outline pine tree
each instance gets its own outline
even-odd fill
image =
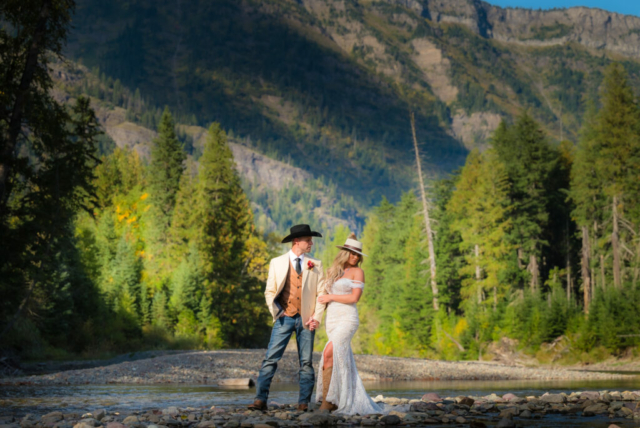
[[[154,141],[154,146],[151,152],[151,159],[149,167],[149,180],[148,187],[150,195],[149,200],[151,207],[149,212],[151,225],[150,231],[151,239],[155,254],[163,254],[162,248],[168,240],[168,234],[179,188],[181,178],[184,168],[183,163],[186,156],[176,135],[174,122],[169,109],[165,107],[158,129],[158,136]]]
[[[460,252],[460,246],[461,238],[459,233],[452,228],[452,224],[456,217],[446,209],[455,188],[458,172],[454,176],[437,181],[434,186],[435,202],[434,218],[436,226],[435,239],[435,249],[437,257],[438,273],[438,284],[440,284],[440,299],[442,304],[446,306],[449,312],[458,310],[460,302],[460,292],[461,280],[460,271],[463,262],[463,258]]]
[[[171,295],[170,302],[176,313],[180,313],[185,309],[193,312],[197,310],[201,300],[202,291],[201,286],[201,277],[199,273],[199,263],[197,249],[193,245],[187,258],[183,259],[178,268],[174,271],[171,282],[172,291]]]
[[[508,216],[511,204],[508,197],[509,187],[505,168],[494,151],[489,150],[482,155],[476,151],[471,152],[456,184],[456,189],[451,197],[447,208],[455,217],[451,227],[461,235],[461,250],[466,256],[467,264],[463,271],[468,276],[464,282],[463,296],[478,304],[484,302],[486,293],[492,293],[494,311],[499,299],[503,298],[507,291],[501,277],[507,268],[506,257],[511,248],[506,239],[511,227],[511,222]]]
[[[579,229],[579,234],[581,241],[581,279],[583,291],[583,298],[584,312],[589,314],[589,307],[594,296],[595,282],[593,277],[594,261],[594,245],[597,236],[596,232],[602,223],[602,213],[605,202],[602,193],[602,186],[596,165],[599,149],[599,140],[595,138],[594,130],[592,125],[596,114],[595,110],[591,109],[587,116],[580,140],[577,147],[575,159],[571,171],[571,185],[570,196],[574,206],[572,217]]]
[[[198,226],[194,221],[197,204],[197,179],[195,175],[197,172],[197,167],[193,162],[188,160],[186,168],[181,178],[179,190],[176,199],[176,204],[171,222],[171,227],[169,235],[169,248],[167,252],[172,255],[171,261],[177,261],[181,259],[183,255],[189,253],[189,242],[195,242]]]
[[[603,186],[603,192],[609,204],[608,214],[611,224],[609,235],[612,258],[612,274],[614,286],[619,289],[622,285],[625,266],[623,250],[631,239],[630,234],[635,234],[637,230],[634,225],[623,230],[624,225],[630,225],[625,221],[626,211],[637,212],[640,205],[636,199],[637,193],[631,192],[638,189],[638,177],[637,172],[640,167],[640,114],[632,88],[627,81],[626,72],[620,64],[614,63],[607,70],[603,84],[602,107],[596,119],[594,133],[599,142],[599,154],[596,161],[596,167]]]
[[[252,234],[253,216],[247,199],[241,187],[232,153],[227,144],[226,135],[218,123],[214,123],[209,130],[200,164],[193,219],[193,224],[197,225],[196,241],[201,263],[201,271],[203,278],[204,292],[212,298],[213,309],[212,313],[222,324],[229,334],[237,328],[250,328],[239,321],[251,315],[238,303],[244,301],[253,301],[256,292],[253,280],[242,276],[247,262],[246,244]]]
[[[152,305],[151,309],[152,317],[152,324],[162,327],[168,327],[169,321],[167,311],[167,303],[166,294],[162,291],[158,291],[154,296],[152,300]]]
[[[492,144],[500,161],[504,164],[510,185],[510,197],[513,207],[511,215],[513,222],[513,231],[509,237],[518,250],[517,259],[519,266],[523,258],[528,259],[527,269],[531,289],[536,290],[540,283],[540,263],[543,250],[548,244],[544,238],[549,219],[547,208],[549,201],[549,179],[557,161],[557,156],[550,147],[541,128],[526,112],[519,117],[514,125],[510,127],[503,123],[496,130],[492,139]]]
[[[118,302],[129,314],[141,315],[140,304],[141,286],[140,281],[142,266],[140,259],[135,253],[135,249],[124,234],[120,239],[117,246],[115,256],[111,264],[110,275],[111,273],[109,289],[113,299]]]

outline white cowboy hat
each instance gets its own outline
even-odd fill
[[[335,246],[338,248],[354,252],[363,256],[368,256],[362,252],[363,245],[362,242],[352,239],[347,239],[344,245],[342,246]]]

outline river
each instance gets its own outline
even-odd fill
[[[109,411],[130,412],[173,406],[198,408],[216,406],[249,404],[254,399],[255,388],[235,389],[201,385],[118,385],[29,386],[5,386],[0,389],[0,414],[5,415],[21,416],[27,413],[43,414],[55,410],[83,413],[99,408]],[[592,390],[640,390],[640,376],[634,379],[586,381],[435,381],[430,382],[422,381],[369,382],[364,384],[372,397],[380,395],[403,398],[419,398],[426,392],[437,392],[441,397],[470,396],[482,396],[494,393],[501,395],[510,392],[520,396],[541,395],[545,392],[564,392]],[[569,427],[606,427],[612,422],[608,417],[586,418],[575,416],[548,415],[542,420],[518,421],[519,426],[552,427],[556,426]],[[298,384],[273,384],[270,400],[282,404],[297,403]]]

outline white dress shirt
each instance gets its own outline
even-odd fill
[[[295,255],[290,249],[289,254],[291,263],[295,270],[296,264],[296,259],[299,258],[301,259],[301,269],[304,270],[304,253],[299,256]]]

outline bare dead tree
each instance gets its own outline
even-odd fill
[[[414,113],[410,112],[410,118],[416,161],[418,175],[420,187],[426,233],[427,234],[429,258],[430,270],[430,282],[433,298],[433,307],[436,312],[439,308],[438,293],[439,293],[436,278],[436,266],[435,253],[433,239],[433,235],[427,200],[422,171],[418,145],[416,134]]]

